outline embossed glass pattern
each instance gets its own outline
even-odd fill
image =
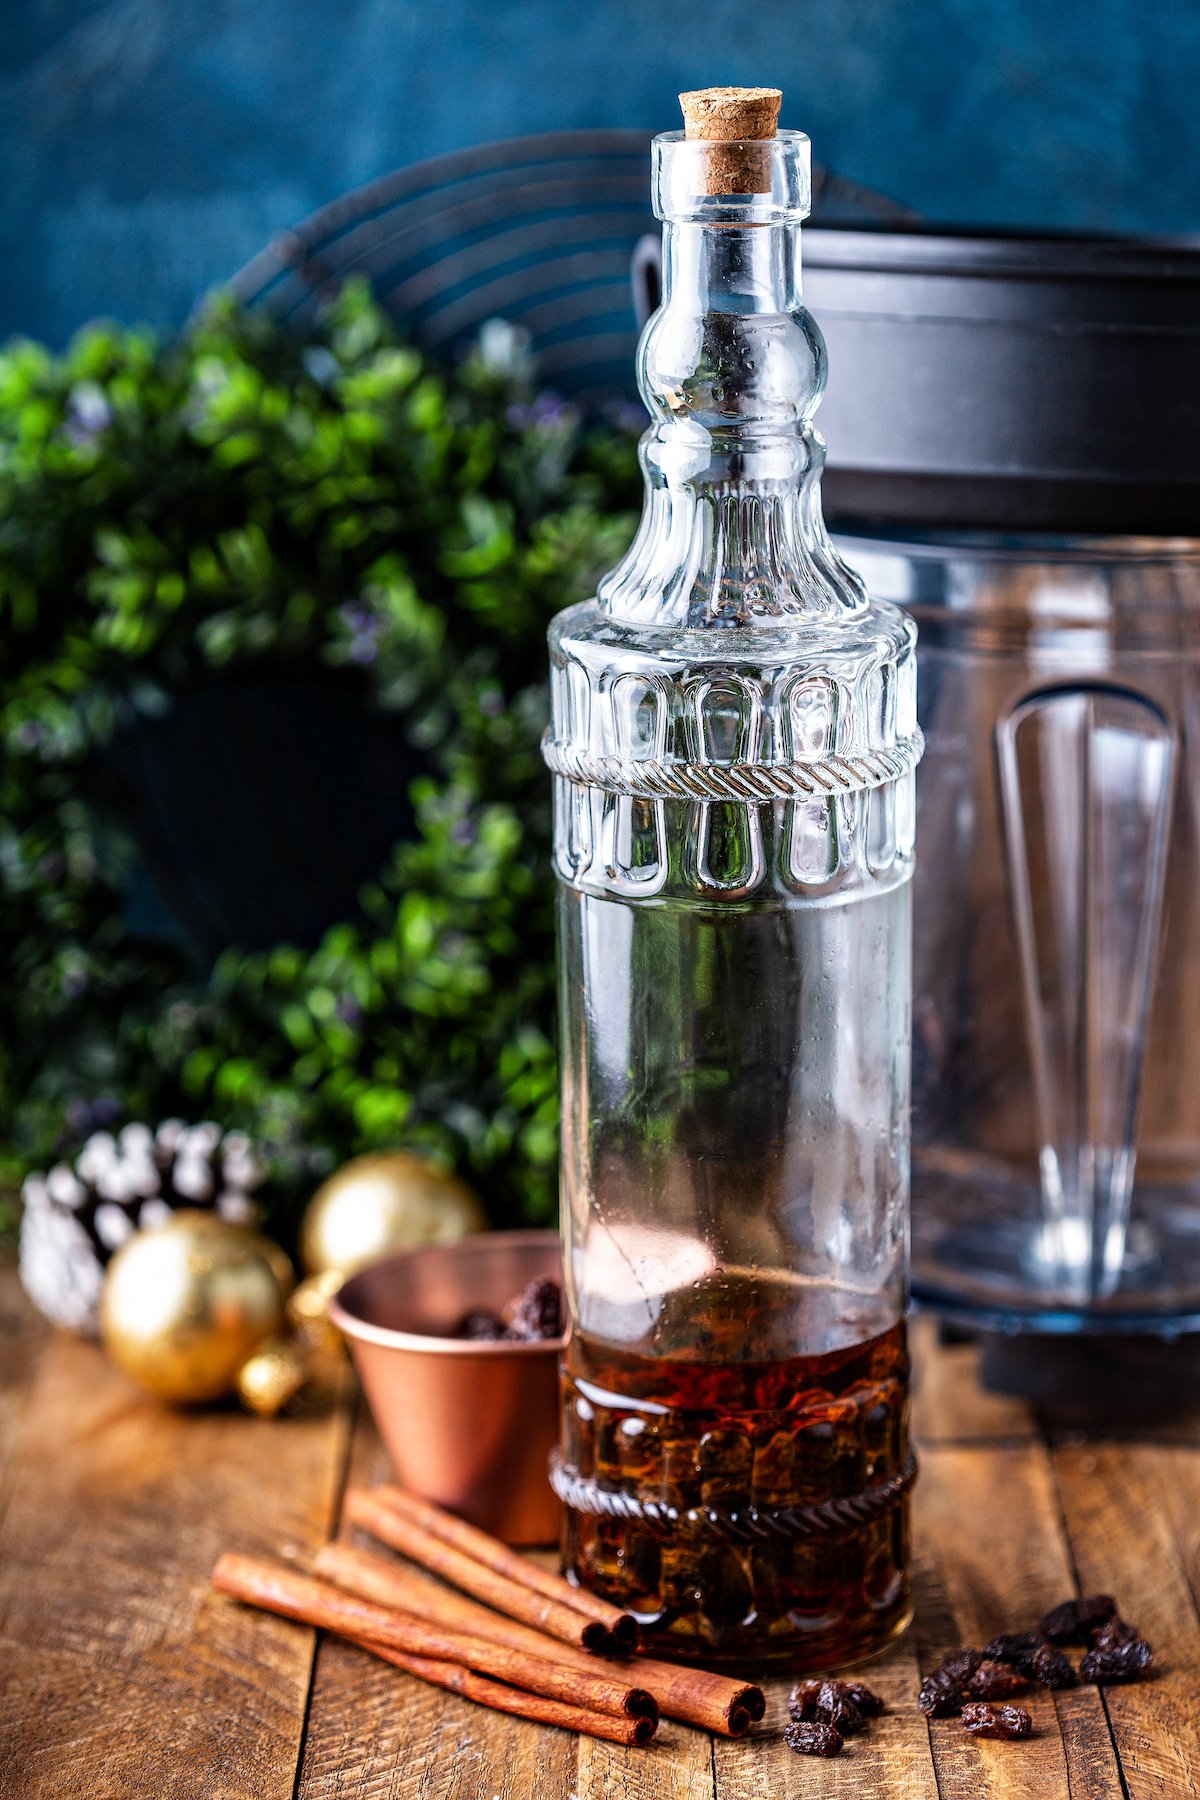
[[[696,147],[671,136],[655,141],[655,203],[664,222],[664,301],[641,341],[638,378],[653,420],[641,444],[647,503],[634,544],[591,601],[563,612],[551,628],[553,720],[544,749],[555,778],[555,857],[560,889],[560,1012],[564,1127],[562,1197],[571,1339],[564,1367],[564,1435],[554,1478],[567,1508],[566,1564],[577,1578],[629,1604],[682,1655],[829,1661],[879,1644],[907,1619],[907,1360],[904,1342],[908,1201],[909,903],[917,756],[912,623],[895,607],[874,603],[830,545],[819,508],[822,444],[812,422],[824,377],[824,344],[800,297],[799,225],[808,200],[808,140],[788,132],[770,144],[770,191],[734,198],[695,191]]]

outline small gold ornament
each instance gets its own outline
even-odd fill
[[[351,1161],[326,1181],[311,1200],[301,1230],[301,1256],[310,1275],[335,1270],[344,1277],[384,1254],[435,1243],[448,1243],[485,1228],[486,1218],[477,1196],[465,1184],[422,1157],[406,1152],[368,1154]]]
[[[100,1308],[101,1335],[109,1355],[148,1391],[170,1401],[195,1404],[231,1394],[248,1359],[283,1327],[285,1297],[292,1280],[291,1265],[277,1246],[255,1232],[206,1212],[182,1210],[163,1226],[137,1233],[113,1258],[106,1273]]]
[[[237,1378],[237,1389],[242,1402],[249,1410],[262,1417],[271,1417],[283,1409],[305,1384],[309,1374],[306,1358],[296,1343],[285,1338],[273,1338],[259,1348],[242,1367]]]
[[[341,1356],[345,1354],[344,1340],[328,1316],[329,1303],[342,1284],[344,1277],[335,1269],[307,1277],[294,1288],[287,1302],[286,1315],[289,1326],[305,1346],[316,1352]]]

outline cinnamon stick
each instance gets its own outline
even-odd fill
[[[459,1664],[405,1653],[367,1639],[349,1638],[350,1642],[424,1681],[459,1694],[493,1710],[625,1745],[644,1745],[650,1741],[656,1729],[656,1721],[648,1716],[633,1717],[608,1715],[547,1698],[486,1678]]]
[[[361,1642],[457,1664],[538,1695],[605,1714],[658,1720],[658,1705],[646,1690],[596,1669],[594,1664],[586,1671],[549,1658],[429,1624],[413,1616],[379,1607],[296,1571],[255,1558],[226,1553],[219,1559],[212,1576],[213,1586],[233,1598]]]
[[[365,1489],[350,1488],[344,1497],[343,1516],[386,1544],[513,1619],[529,1624],[561,1642],[597,1652],[612,1648],[612,1634],[604,1623],[514,1580],[429,1532],[425,1527]]]
[[[373,1490],[375,1497],[434,1537],[494,1571],[604,1625],[620,1648],[633,1648],[638,1627],[632,1615],[531,1562],[498,1539],[440,1507],[396,1487],[383,1485]]]
[[[391,1560],[339,1543],[330,1543],[319,1552],[314,1566],[320,1575],[341,1588],[379,1604],[482,1639],[551,1656],[581,1670],[595,1669],[594,1658],[587,1652],[551,1643],[533,1628],[507,1620],[473,1600]],[[720,1675],[639,1657],[636,1664],[639,1678],[646,1682],[664,1715],[728,1737],[739,1737],[765,1714],[765,1698],[760,1688]]]

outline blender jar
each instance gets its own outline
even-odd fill
[[[913,1294],[945,1315],[1007,1333],[1175,1333],[1200,1327],[1200,893],[1197,886],[1200,720],[1200,251],[1190,243],[821,230],[806,237],[806,293],[830,345],[831,378],[822,417],[829,445],[825,495],[839,545],[875,594],[906,607],[919,623],[919,714],[928,747],[917,788],[917,868],[914,891]]]
[[[920,781],[914,921],[913,1270],[915,1293],[940,1309],[1007,1326],[1173,1329],[1200,1325],[1200,910],[1195,873],[1200,849],[1194,774],[1200,754],[1200,543],[1164,540],[951,540],[855,541],[844,546],[877,593],[905,603],[920,623],[920,712],[928,749]]]

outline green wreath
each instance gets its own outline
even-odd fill
[[[547,799],[536,748],[545,713],[544,626],[553,611],[588,592],[628,539],[637,485],[632,432],[622,423],[585,428],[572,408],[536,390],[521,335],[497,323],[455,369],[434,368],[403,340],[363,287],[348,287],[303,341],[220,299],[169,344],[132,332],[90,327],[61,358],[23,341],[0,355],[0,1183],[12,1198],[25,1172],[67,1154],[91,1129],[117,1118],[211,1117],[249,1132],[266,1154],[281,1207],[346,1156],[380,1146],[414,1146],[468,1173],[498,1219],[550,1217],[557,1145]],[[426,770],[412,785],[413,830],[316,947],[224,948],[210,968],[196,968],[181,943],[140,926],[130,902],[142,856],[111,748],[139,721],[159,717],[187,686],[233,666],[358,671],[365,702],[393,716]]]

